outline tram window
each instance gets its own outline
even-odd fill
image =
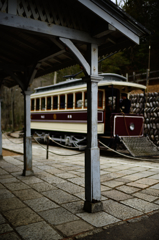
[[[34,99],[31,99],[31,111],[34,111],[34,101],[35,103]]]
[[[87,108],[87,92],[85,92],[84,95],[84,107]]]
[[[51,108],[51,97],[47,97],[47,110],[50,110]]]
[[[73,108],[73,94],[68,94],[67,97],[67,108]]]
[[[103,91],[98,91],[98,108],[102,108],[103,106]]]
[[[41,98],[41,110],[45,110],[45,98]]]
[[[60,109],[65,109],[65,95],[60,95]]]
[[[80,93],[76,93],[76,108],[82,108],[82,92],[78,92]]]
[[[40,103],[39,98],[37,98],[36,101],[36,110],[39,110],[41,108],[39,107]]]
[[[113,111],[116,109],[116,96],[112,96],[114,97],[110,96],[108,99],[108,104]],[[112,108],[113,105],[113,110]]]
[[[53,109],[58,109],[58,96],[53,96]]]

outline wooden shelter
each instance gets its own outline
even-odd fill
[[[28,175],[33,174],[32,167],[32,147],[30,127],[30,89],[33,79],[69,66],[78,63],[84,68],[85,77],[84,81],[87,81],[88,103],[88,133],[87,138],[88,142],[85,159],[85,170],[86,174],[85,181],[85,209],[90,212],[100,210],[102,206],[100,199],[101,195],[100,190],[100,172],[99,151],[97,141],[97,97],[98,81],[102,80],[98,75],[98,57],[104,55],[129,47],[133,44],[139,44],[141,38],[150,33],[146,29],[109,0],[44,0],[0,0],[0,30],[1,34],[0,41],[1,45],[0,50],[0,86],[4,85],[8,87],[12,87],[16,85],[20,86],[24,95],[25,117],[24,157],[24,166],[23,175]],[[0,129],[0,154],[2,159],[2,134]]]

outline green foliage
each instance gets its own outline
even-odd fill
[[[151,36],[148,36],[141,39],[139,46],[135,45],[135,46],[128,49],[113,55],[99,64],[99,72],[107,72],[121,74],[126,75],[124,74],[128,73],[132,76],[132,72],[140,73],[145,72],[148,67],[149,53],[149,45],[151,45],[150,64],[151,62],[150,69],[153,70],[158,70],[159,62],[158,58],[159,52],[159,23],[158,19],[159,11],[159,0],[117,0],[118,5],[122,6],[124,11],[128,12],[127,13],[150,31],[152,32]],[[57,83],[66,80],[62,76],[74,74],[81,71],[79,64],[71,67],[61,70],[57,72]],[[83,77],[84,73],[77,75],[77,78]],[[51,78],[53,79],[53,73]]]
[[[113,73],[122,74],[126,72],[127,68],[127,67],[130,63],[129,59],[126,57],[125,57],[123,52],[119,52],[110,57],[99,63],[99,72],[109,73]]]
[[[128,0],[125,4],[123,8],[127,13],[133,17],[140,23],[150,31],[151,31],[151,35],[146,38],[142,39],[141,40],[140,46],[133,48],[131,53],[127,53],[127,57],[129,57],[133,68],[133,71],[136,71],[141,72],[148,68],[148,66],[149,44],[151,47],[151,52],[150,59],[151,64],[150,69],[153,70],[158,70],[159,60],[158,61],[159,47],[159,23],[158,19],[159,11],[159,1],[157,0]]]
[[[120,52],[110,57],[99,64],[99,72],[115,73],[124,75],[128,72],[131,76],[133,72],[140,73],[145,72],[148,67],[149,51],[149,45],[151,45],[151,51],[150,60],[151,64],[150,69],[153,70],[158,70],[159,62],[158,58],[159,52],[159,23],[158,19],[159,11],[159,0],[117,0],[118,5],[124,9],[127,13],[150,31],[152,32],[151,36],[144,37],[140,42],[139,46],[135,45],[135,46],[128,49],[123,52]],[[67,79],[62,77],[64,76],[74,74],[75,74],[81,71],[79,64],[57,71],[57,82],[65,81]],[[53,84],[54,73],[51,73],[41,80],[41,86],[50,85],[48,84]],[[78,75],[77,74],[76,78],[80,78],[84,76],[84,73],[82,73]]]

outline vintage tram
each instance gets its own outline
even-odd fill
[[[87,127],[87,84],[81,79],[69,79],[65,81],[54,85],[36,88],[34,93],[31,96],[31,125],[32,135],[34,132],[41,133],[47,133],[56,141],[69,146],[77,146],[86,139]],[[102,73],[104,74],[100,74],[104,79],[98,83],[98,137],[101,138],[106,142],[110,142],[118,136],[119,138],[125,136],[130,137],[143,136],[143,122],[144,120],[143,115],[139,115],[130,113],[129,114],[121,112],[120,105],[121,94],[124,93],[128,95],[133,90],[139,90],[145,91],[146,87],[143,85],[126,81],[126,78],[120,75],[116,74]]]

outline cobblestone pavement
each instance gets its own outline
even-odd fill
[[[45,149],[33,142],[33,164],[34,176],[27,177],[21,176],[23,168],[23,156],[6,156],[0,163],[0,239],[15,240],[21,239],[28,240],[42,240],[65,239],[78,239],[82,237],[100,232],[112,225],[117,225],[134,220],[139,220],[144,217],[149,217],[151,214],[159,211],[159,163],[140,161],[134,161],[129,159],[100,156],[101,170],[101,186],[102,200],[104,208],[103,212],[93,213],[87,213],[83,211],[84,199],[84,154],[73,156],[66,156],[77,152],[52,146],[50,150],[65,156],[58,156],[50,153],[47,161]],[[3,138],[3,148],[23,153],[23,146],[21,139],[10,139]]]

